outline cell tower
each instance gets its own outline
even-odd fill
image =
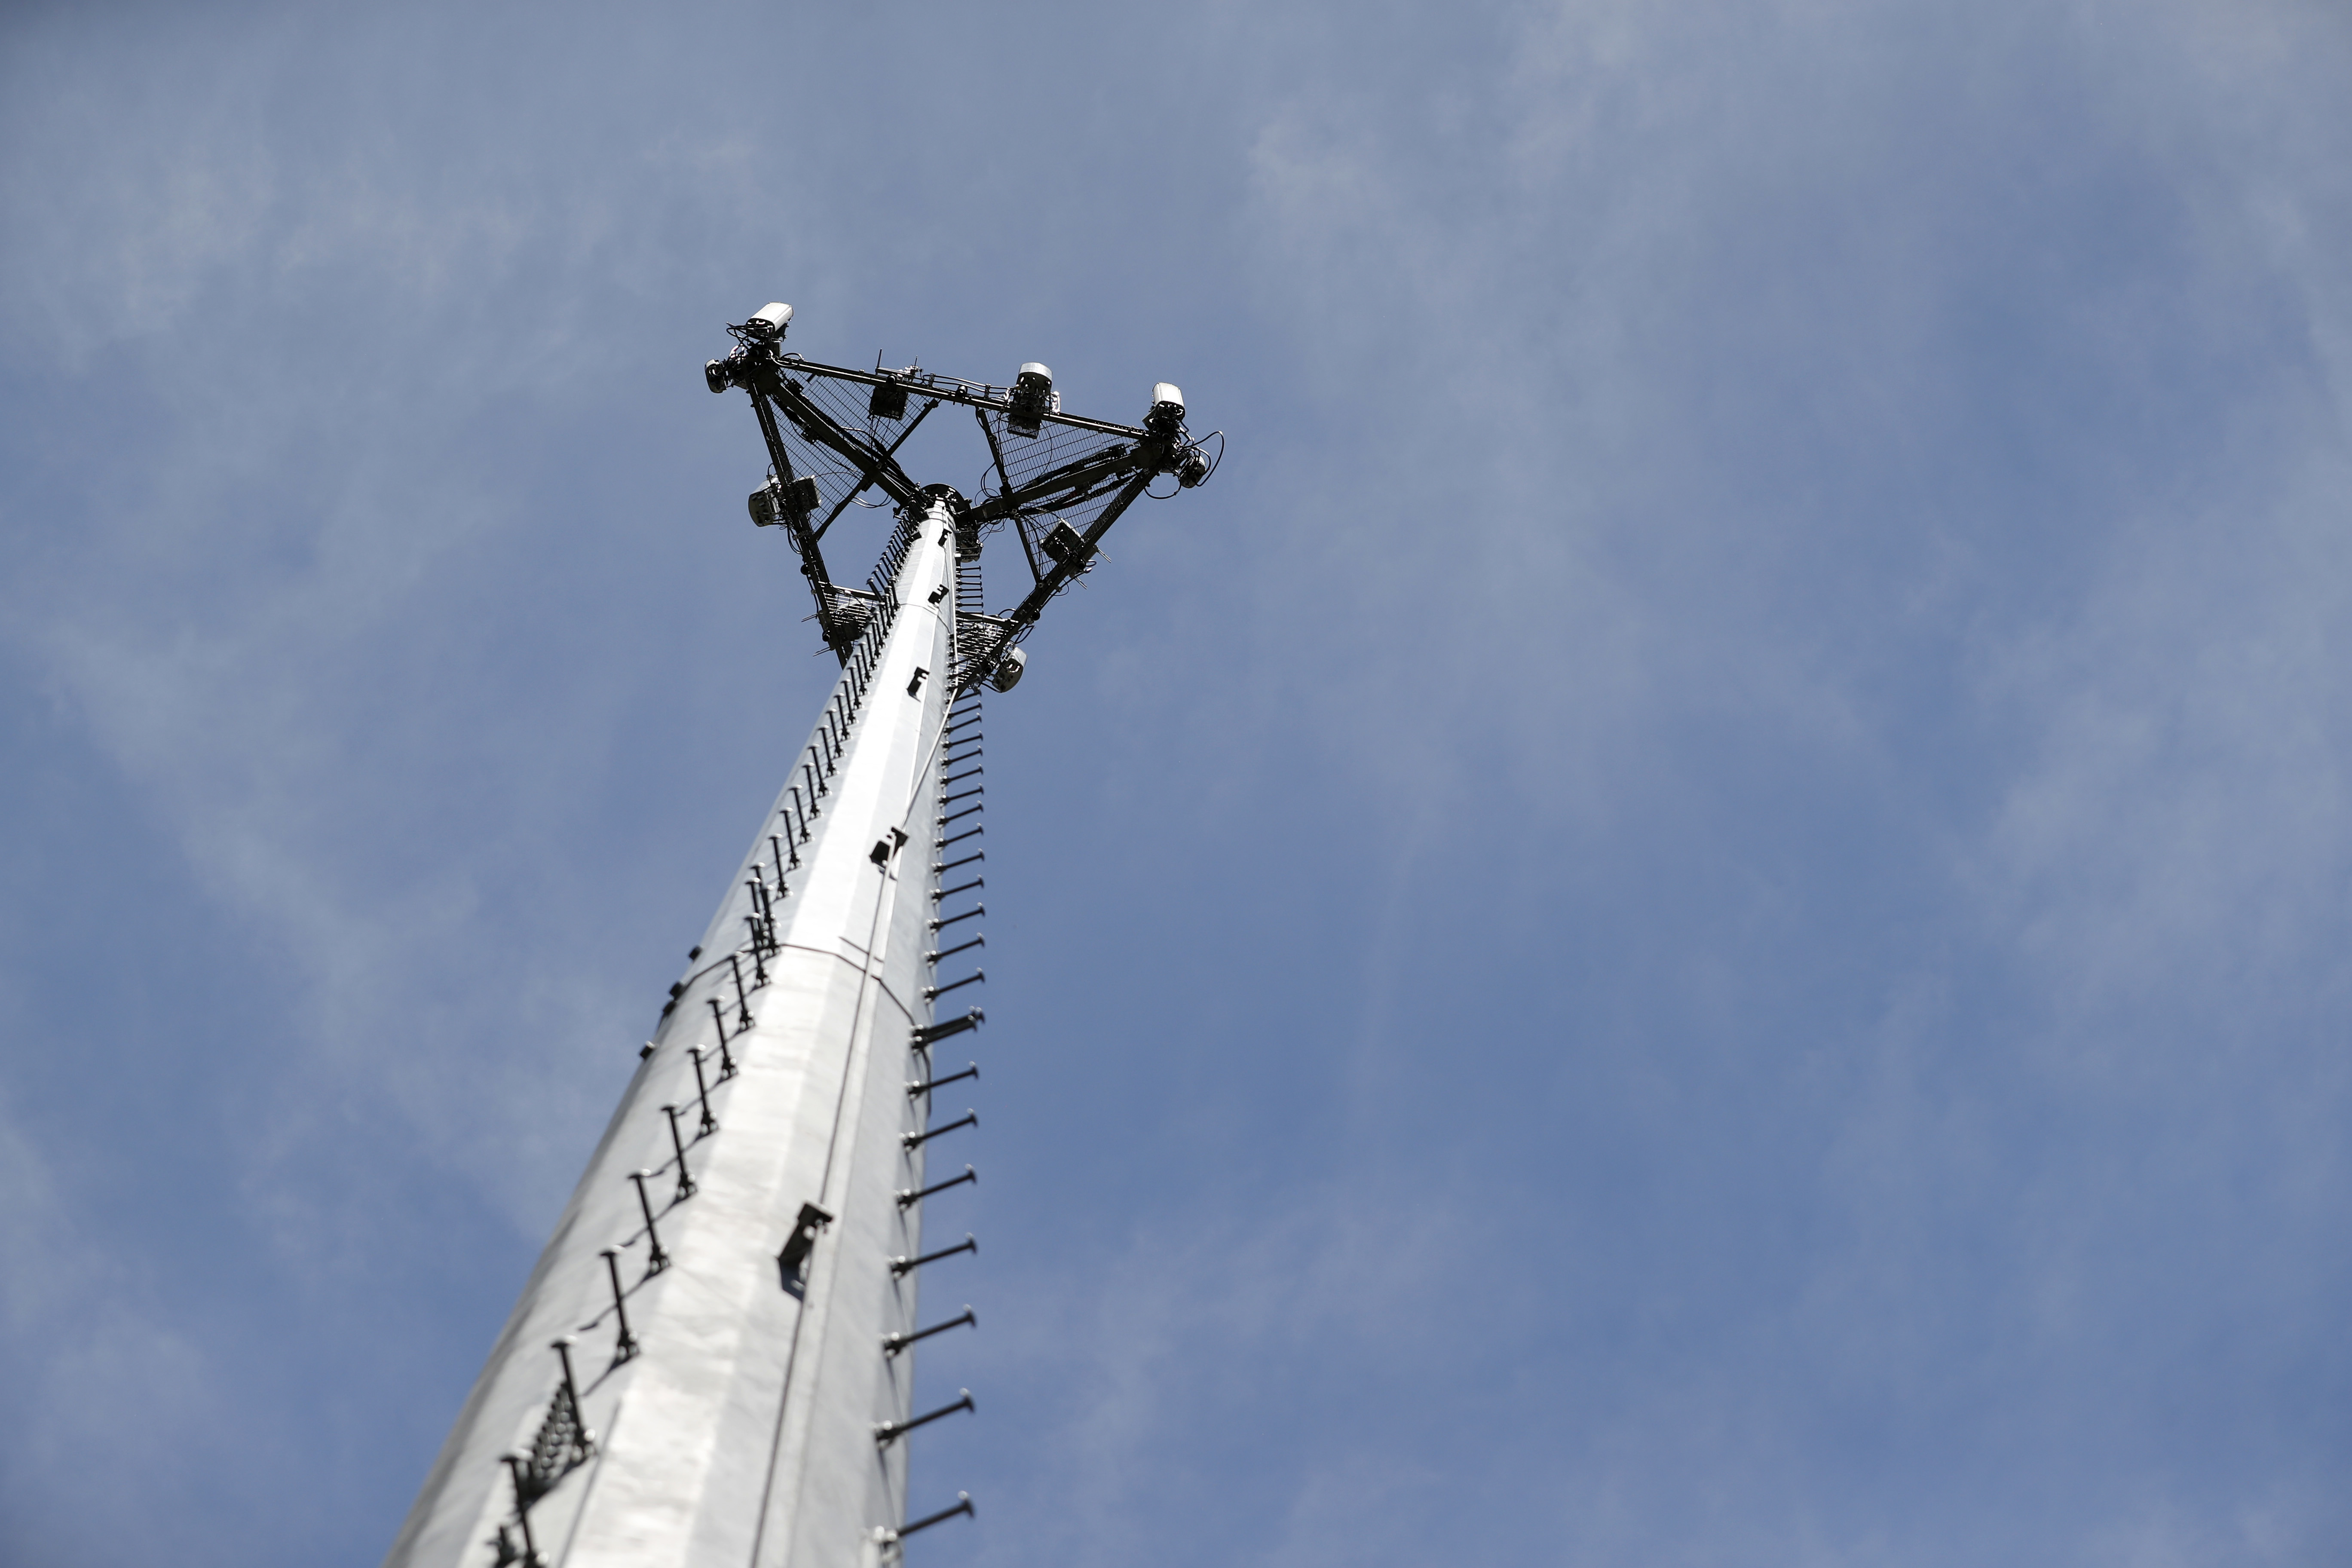
[[[919,1414],[910,1404],[917,1342],[977,1322],[971,1307],[919,1321],[917,1288],[928,1271],[977,1247],[971,1236],[926,1246],[926,1205],[977,1176],[971,1164],[932,1181],[931,1145],[978,1121],[940,1096],[980,1072],[943,1053],[983,1018],[967,1001],[982,972],[945,977],[980,949],[981,889],[981,691],[1010,691],[1024,671],[1023,644],[1050,600],[1097,564],[1099,540],[1137,499],[1198,486],[1216,461],[1187,431],[1181,393],[1160,383],[1139,427],[1064,414],[1046,366],[1024,363],[1008,388],[927,373],[820,364],[782,350],[792,309],[775,303],[729,331],[738,346],[705,368],[710,391],[749,393],[772,465],[749,510],[792,542],[841,677],[642,1051],[640,1064],[386,1558],[387,1568],[877,1568],[898,1562],[906,1537],[971,1510],[970,1498],[906,1519],[908,1440],[927,1424],[975,1408],[971,1394]],[[974,411],[989,463],[979,500],[908,477],[896,454],[923,420],[950,403]],[[828,531],[854,507],[893,508],[894,527],[862,587],[835,582],[822,552]],[[983,613],[979,567],[984,542],[1010,528],[1028,574],[1028,591],[1010,611]]]

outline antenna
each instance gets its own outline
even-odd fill
[[[1102,563],[1101,540],[1138,499],[1197,488],[1216,471],[1223,437],[1192,437],[1181,389],[1158,383],[1138,426],[1065,413],[1050,367],[1029,361],[1003,387],[919,369],[847,369],[784,351],[793,309],[777,302],[727,328],[735,347],[704,367],[709,390],[749,395],[769,467],[748,510],[790,542],[840,675],[643,1048],[626,1033],[635,1074],[386,1560],[387,1568],[543,1568],[551,1561],[643,1561],[646,1542],[688,1567],[886,1568],[907,1536],[973,1511],[970,1498],[908,1521],[908,1450],[932,1422],[977,1411],[971,1394],[919,1415],[912,1408],[915,1344],[978,1321],[973,1312],[923,1326],[918,1292],[936,1271],[970,1271],[978,1241],[924,1246],[925,1209],[967,1200],[977,1172],[928,1182],[924,1164],[935,1139],[958,1154],[981,1135],[978,1111],[933,1110],[934,1089],[979,1078],[979,1067],[935,1071],[932,1049],[984,1021],[965,993],[985,973],[944,974],[984,948],[982,905],[982,695],[1011,690],[1026,667],[1024,642],[1053,599]],[[973,411],[976,496],[909,476],[898,457],[915,428],[949,403]],[[854,506],[889,510],[893,523],[862,584],[837,582],[824,552],[829,531]],[[982,551],[1008,533],[1019,549],[1020,596],[992,614],[982,603]]]
[[[1173,383],[1155,383],[1142,424],[1134,426],[1065,414],[1048,366],[1027,362],[1006,388],[908,368],[865,371],[809,360],[782,347],[792,307],[778,302],[728,330],[737,346],[705,366],[706,383],[715,394],[738,387],[749,393],[770,458],[770,479],[748,500],[754,524],[783,527],[799,556],[828,647],[843,657],[864,622],[870,595],[833,581],[820,548],[824,534],[844,510],[875,489],[908,515],[933,503],[944,505],[955,529],[959,561],[977,561],[987,539],[1011,526],[1032,582],[1017,605],[1000,615],[966,614],[971,632],[957,675],[958,692],[1004,675],[1000,690],[1018,679],[1022,662],[1012,658],[1050,601],[1097,563],[1102,536],[1161,475],[1188,489],[1205,482],[1217,466],[1204,441],[1222,454],[1222,433],[1196,441],[1186,429],[1183,395]],[[947,485],[918,486],[897,461],[897,450],[931,412],[947,402],[972,408],[984,438],[993,487],[975,504]],[[911,396],[923,405],[908,419]]]

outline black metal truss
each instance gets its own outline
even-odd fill
[[[932,500],[945,500],[955,516],[960,558],[976,557],[984,534],[1010,523],[1030,570],[1031,589],[1013,608],[996,616],[963,615],[971,635],[961,640],[955,685],[966,691],[995,671],[1006,652],[1031,632],[1047,604],[1096,564],[1104,534],[1160,475],[1176,475],[1181,486],[1196,485],[1212,467],[1181,423],[1147,428],[1051,411],[1041,416],[1041,439],[1009,440],[1010,390],[909,368],[870,372],[816,362],[782,351],[774,337],[730,327],[739,347],[711,368],[714,387],[740,385],[751,395],[773,471],[766,493],[753,496],[754,516],[782,524],[799,555],[827,647],[845,660],[867,623],[877,595],[834,582],[821,543],[834,521],[868,489],[879,490],[908,526]],[[992,469],[977,504],[945,485],[919,486],[899,464],[897,453],[921,421],[944,402],[971,407],[986,438]],[[869,392],[864,429],[859,429],[852,388]],[[803,443],[805,475],[796,469],[785,426]],[[921,410],[906,418],[908,395],[922,398]],[[886,442],[882,425],[901,426]]]

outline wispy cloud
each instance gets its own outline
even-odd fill
[[[991,722],[1003,801],[1001,1059],[1030,1109],[1000,1153],[974,1378],[984,1421],[928,1450],[986,1480],[979,1558],[1769,1562],[2304,1562],[2346,1540],[2333,1329],[2343,1311],[2344,726],[2334,665],[2347,604],[2347,30],[2311,8],[1823,5],[1201,11],[1176,27],[1079,14],[795,19],[788,56],[744,59],[776,18],[718,12],[660,26],[507,11],[389,16],[12,17],[1,96],[9,690],[91,747],[58,865],[11,913],[38,930],[68,884],[118,878],[150,931],[228,931],[216,978],[252,1015],[190,1003],[179,1038],[105,1041],[126,1081],[205,1062],[197,1174],[123,1143],[125,1169],[204,1193],[190,1255],[247,1280],[188,1307],[128,1258],[148,1233],[64,1179],[62,1135],[24,1112],[34,1054],[6,1069],[9,1257],[10,1334],[48,1435],[2,1447],[11,1544],[64,1539],[45,1491],[146,1409],[145,1462],[180,1486],[87,1559],[127,1562],[205,1521],[223,1562],[295,1538],[363,1556],[397,1512],[821,679],[774,561],[740,519],[757,455],[694,374],[717,322],[775,294],[802,300],[811,350],[991,369],[1043,352],[1078,386],[1173,373],[1236,443],[1213,487],[1133,519]],[[208,1422],[303,1467],[320,1508],[275,1534],[203,1503],[235,1470]],[[9,971],[26,1037],[94,1030],[61,998],[121,988],[102,960],[24,959]],[[302,1328],[259,1348],[213,1320],[224,1301]]]

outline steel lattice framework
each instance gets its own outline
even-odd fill
[[[833,581],[822,545],[834,524],[871,490],[902,510],[942,500],[954,518],[960,559],[978,559],[985,540],[1010,525],[1033,584],[1015,606],[996,616],[968,615],[959,688],[1000,673],[1006,655],[1030,634],[1047,603],[1093,566],[1103,534],[1162,476],[1181,489],[1206,481],[1223,451],[1221,433],[1196,441],[1186,429],[1181,391],[1160,383],[1142,426],[1129,426],[1062,413],[1045,365],[1029,364],[1004,388],[909,368],[866,371],[814,362],[781,348],[790,309],[771,305],[772,313],[730,327],[737,349],[705,367],[713,392],[739,386],[751,393],[772,465],[769,484],[750,498],[754,521],[784,527],[799,554],[827,644],[838,652],[855,640],[883,588],[874,576],[859,590]],[[986,442],[988,466],[975,503],[944,485],[918,487],[896,460],[898,448],[930,415],[949,403],[971,409]]]

